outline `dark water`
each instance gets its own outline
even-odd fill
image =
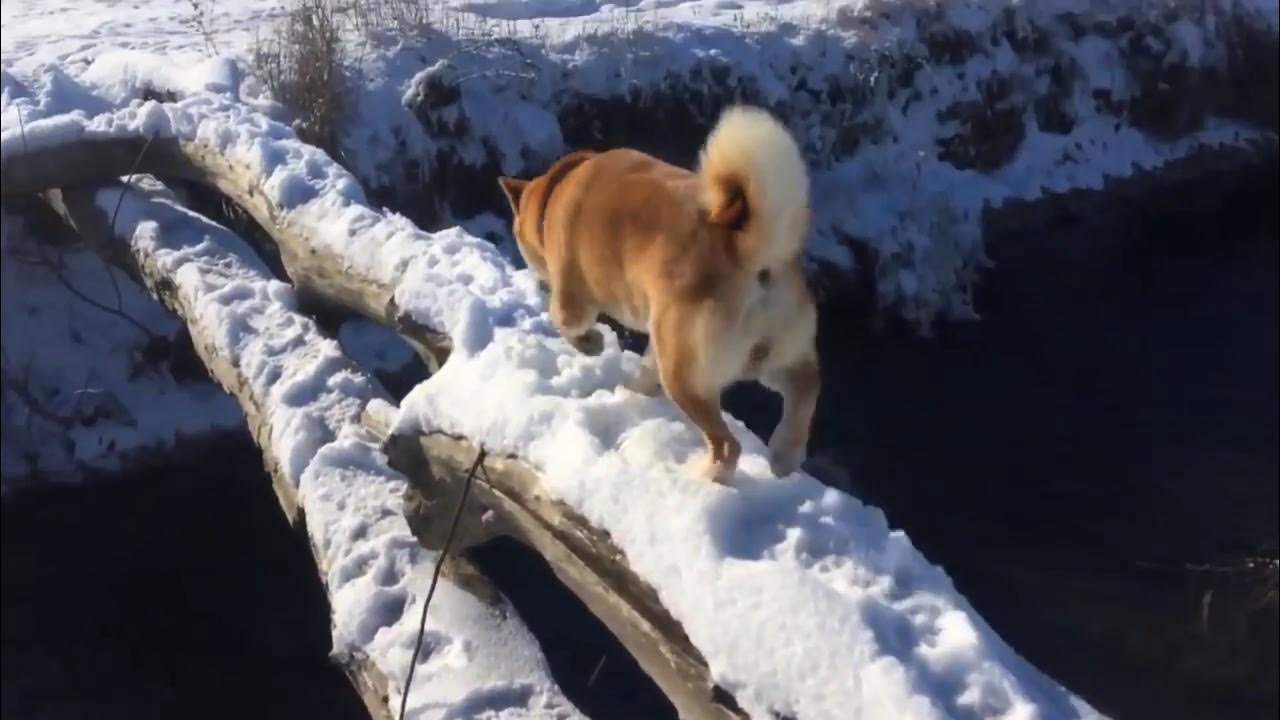
[[[301,718],[359,719],[368,717],[343,674],[326,660],[331,643],[327,599],[305,543],[286,523],[261,465],[261,456],[246,435],[223,443],[191,464],[86,485],[34,488],[3,500],[0,646],[3,717],[8,718],[164,719]]]
[[[980,296],[981,325],[944,331],[935,340],[861,333],[837,312],[824,313],[821,342],[827,381],[812,447],[865,500],[882,508],[931,560],[943,566],[987,621],[1026,658],[1115,718],[1274,718],[1278,714],[1276,609],[1249,612],[1248,584],[1187,572],[1183,566],[1256,552],[1277,540],[1278,415],[1277,168],[1273,165],[1226,188],[1190,185],[1155,205],[1058,223],[1048,232],[993,238],[989,247],[998,264]],[[357,718],[366,716],[343,676],[327,662],[329,613],[307,549],[282,520],[255,449],[244,439],[192,463],[116,482],[30,491],[3,504],[3,717]],[[674,717],[670,707],[606,631],[531,552],[497,542],[474,553],[536,634],[563,689],[591,717]],[[777,421],[777,400],[748,387],[730,392],[728,406],[763,434]]]

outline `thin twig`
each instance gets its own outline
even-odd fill
[[[110,220],[109,227],[110,234],[114,237],[116,219],[121,208],[124,197],[130,188],[135,174],[149,147],[158,135],[158,129],[150,135],[138,154],[135,158],[119,194]],[[123,305],[122,294],[118,282],[112,269],[103,256],[99,254],[101,260],[111,282],[116,301],[116,305],[123,313]]]
[[[117,199],[109,224],[109,231],[113,236],[115,232],[115,223],[123,201],[124,196],[129,189],[134,176],[140,164],[148,149],[157,136],[159,131],[155,130],[148,138],[141,149],[139,153],[135,158],[127,175],[124,185]]]
[[[514,71],[495,69],[488,69],[459,77],[455,82],[455,85],[474,79],[483,77],[487,78],[501,76],[518,78],[528,80],[536,80],[536,75],[532,73],[522,73]]]
[[[116,306],[123,314],[123,302],[121,290],[113,269],[103,256],[99,255],[99,259],[111,282],[116,302]]]
[[[1265,572],[1275,568],[1277,562],[1276,558],[1262,557],[1245,557],[1233,564],[1188,563],[1178,564],[1161,563],[1146,561],[1136,561],[1136,566],[1144,568],[1178,572],[1185,572],[1213,574],[1246,574],[1252,572]]]
[[[216,55],[220,54],[217,44],[204,19],[206,14],[205,8],[200,0],[188,0],[188,4],[191,6],[193,14],[193,23],[205,42],[206,50],[212,55]]]
[[[414,649],[409,664],[398,715],[399,720],[404,720],[407,707],[408,697],[412,684],[414,673],[424,637],[428,609],[435,592],[439,578],[454,538],[473,482],[478,471],[484,472],[488,483],[488,476],[483,464],[488,452],[482,445],[465,479],[462,491],[443,545],[437,558],[420,617]]]
[[[590,676],[586,684],[588,688],[592,686],[597,678],[607,659],[607,655],[602,655]]]
[[[25,125],[22,114],[22,108],[21,104],[15,102],[14,105],[17,115],[23,146],[23,153],[24,155],[28,154],[28,149],[27,138],[25,132]]]

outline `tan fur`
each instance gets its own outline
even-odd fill
[[[595,355],[603,345],[595,324],[600,312],[651,337],[643,372],[629,387],[653,395],[661,387],[704,433],[708,455],[703,475],[720,483],[731,480],[741,450],[720,413],[722,389],[739,380],[757,380],[785,396],[783,416],[770,441],[772,468],[780,476],[796,470],[804,458],[820,382],[815,342],[816,311],[800,261],[808,226],[808,182],[798,150],[782,126],[759,110],[736,108],[727,112],[710,136],[697,174],[631,149],[571,153],[533,181],[503,178],[499,181],[515,212],[514,230],[522,256],[551,290],[551,316],[563,335],[577,350]]]

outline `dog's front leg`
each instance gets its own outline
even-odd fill
[[[783,395],[783,411],[782,416],[769,441],[771,469],[777,477],[783,477],[799,469],[806,457],[808,440],[820,390],[820,372],[816,355],[809,355],[793,365],[767,372],[762,378],[762,383]]]

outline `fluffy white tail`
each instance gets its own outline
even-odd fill
[[[698,172],[702,187],[702,200],[711,222],[734,229],[740,260],[755,271],[772,267],[792,259],[803,250],[809,223],[809,180],[806,166],[796,143],[786,127],[765,110],[748,106],[734,106],[724,111],[702,149]]]

